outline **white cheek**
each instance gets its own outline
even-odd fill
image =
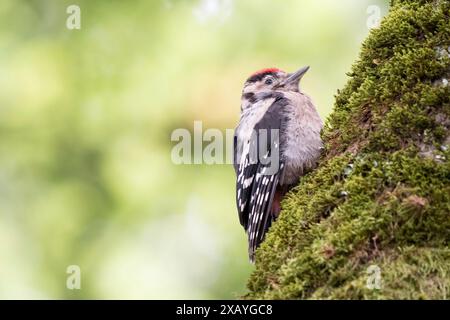
[[[244,94],[246,93],[250,93],[255,91],[256,89],[256,87],[253,83],[252,85],[248,85],[244,88],[243,92]]]

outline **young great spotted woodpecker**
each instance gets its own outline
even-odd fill
[[[320,134],[323,124],[311,99],[299,89],[299,83],[304,74],[308,71],[309,67],[305,67],[293,73],[287,73],[275,68],[261,70],[250,76],[245,83],[242,94],[241,103],[241,114],[239,123],[235,130],[234,151],[234,167],[237,175],[236,190],[236,200],[240,222],[248,234],[249,256],[250,261],[254,263],[255,251],[263,240],[266,233],[272,223],[278,216],[281,209],[280,201],[289,189],[298,182],[300,177],[315,167],[323,146]]]

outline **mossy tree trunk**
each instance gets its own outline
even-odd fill
[[[249,279],[247,298],[317,299],[450,298],[450,154],[449,149],[450,133],[450,0],[394,0],[389,13],[378,29],[374,29],[363,44],[359,58],[352,68],[347,86],[336,96],[335,108],[328,120],[323,133],[326,148],[318,168],[304,178],[283,203],[283,210],[257,254],[256,270]],[[373,267],[380,271],[381,286],[367,286]]]

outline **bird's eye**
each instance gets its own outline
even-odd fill
[[[268,85],[269,85],[273,84],[273,79],[271,78],[269,78],[265,80],[265,84]]]

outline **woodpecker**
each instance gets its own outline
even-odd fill
[[[293,73],[288,73],[276,68],[263,69],[251,75],[245,82],[241,99],[241,111],[239,123],[234,132],[234,168],[237,176],[236,187],[236,201],[240,223],[246,231],[248,238],[248,250],[250,262],[254,263],[255,251],[263,240],[267,231],[279,215],[281,208],[280,201],[291,187],[298,183],[300,177],[315,167],[323,146],[320,134],[323,123],[310,97],[301,91],[299,85],[301,79],[310,67],[304,67]]]

